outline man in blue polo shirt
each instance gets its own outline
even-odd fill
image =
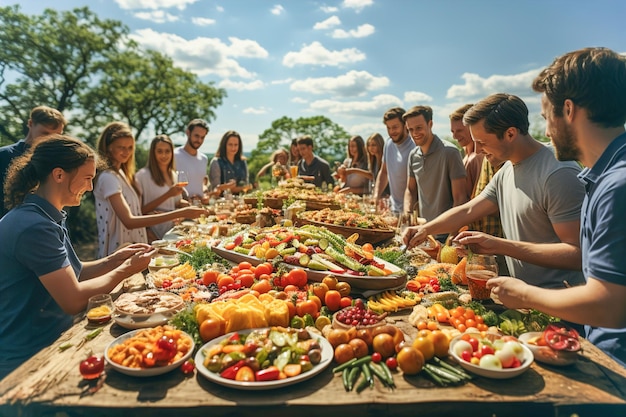
[[[28,122],[28,133],[25,138],[13,144],[5,146],[0,148],[0,217],[4,216],[7,211],[4,204],[4,184],[8,167],[14,159],[23,154],[32,146],[33,146],[38,138],[56,133],[61,134],[67,122],[63,115],[58,110],[45,106],[39,106],[32,109]]]
[[[298,138],[297,142],[299,151],[302,158],[298,165],[298,176],[301,177],[307,181],[314,183],[316,187],[323,188],[324,183],[327,189],[332,189],[334,184],[334,179],[331,173],[330,167],[327,161],[314,154],[314,147],[312,138],[307,135]]]

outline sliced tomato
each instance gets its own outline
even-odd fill
[[[546,344],[551,348],[555,350],[560,350],[576,352],[581,348],[578,331],[563,324],[551,324],[546,327],[543,334]]]

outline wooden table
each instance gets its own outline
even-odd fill
[[[213,384],[200,375],[186,376],[177,370],[165,375],[146,378],[134,378],[110,370],[101,389],[92,395],[84,394],[89,385],[80,377],[77,364],[91,352],[102,353],[109,342],[127,330],[109,323],[100,335],[77,349],[78,345],[92,330],[83,319],[65,333],[56,342],[40,352],[0,382],[0,416],[152,416],[254,416],[301,417],[327,415],[386,416],[537,416],[626,416],[626,370],[585,340],[583,357],[576,364],[565,367],[549,367],[535,362],[522,376],[508,380],[492,380],[478,377],[464,386],[440,388],[421,375],[410,377],[394,376],[397,388],[392,391],[377,383],[373,390],[367,389],[360,394],[344,391],[339,375],[333,375],[329,368],[310,380],[282,389],[265,391],[242,391]],[[412,339],[416,329],[406,322],[407,314],[397,314],[390,318]],[[74,346],[61,352],[59,346],[68,342]]]

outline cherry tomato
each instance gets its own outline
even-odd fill
[[[84,379],[95,379],[100,376],[104,369],[104,359],[100,356],[92,355],[80,363],[79,370]]]
[[[381,362],[382,358],[382,355],[378,352],[374,352],[373,354],[372,352],[371,358],[372,362],[377,363]]]
[[[387,358],[385,362],[385,363],[390,370],[394,370],[397,369],[398,364],[397,360],[394,356],[390,356],[392,357]]]
[[[288,283],[296,286],[301,288],[306,286],[308,278],[307,279],[307,274],[304,270],[299,268],[295,268],[288,272],[287,277]]]
[[[273,271],[271,264],[267,263],[262,263],[256,267],[254,274],[257,279],[258,279],[263,275],[265,274],[270,275]]]
[[[195,368],[195,364],[192,358],[184,362],[181,366],[181,371],[186,375],[192,374],[194,372]]]
[[[544,339],[548,346],[555,350],[576,351],[580,350],[579,334],[575,329],[568,327],[563,324],[549,324],[543,332]]]

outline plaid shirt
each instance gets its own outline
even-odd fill
[[[503,237],[502,227],[499,214],[487,216],[470,224],[469,226],[469,230],[474,230],[479,231],[498,237]],[[483,158],[481,171],[473,193],[471,197],[473,198],[477,195],[479,195],[486,186],[497,171],[499,167],[494,169],[494,167],[488,162],[486,158]]]

